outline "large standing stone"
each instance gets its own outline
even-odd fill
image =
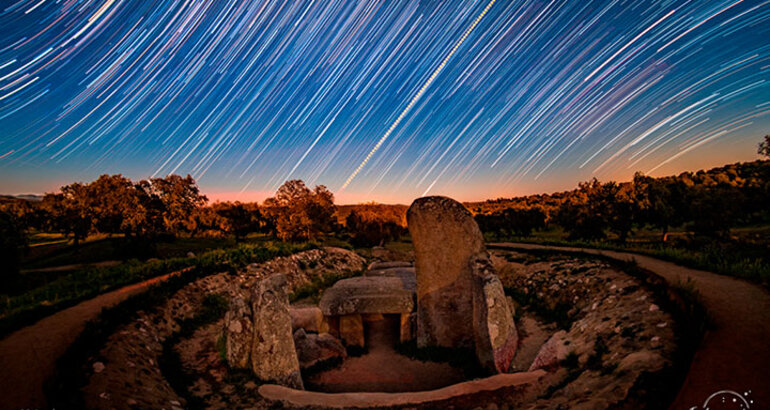
[[[231,300],[229,309],[225,316],[224,326],[225,338],[225,351],[226,359],[230,367],[237,368],[248,368],[253,340],[254,333],[252,318],[252,312],[250,304],[241,296],[236,296]]]
[[[516,352],[518,340],[518,334],[513,321],[513,314],[502,285],[486,253],[478,254],[473,263],[473,275],[475,283],[473,290],[473,319],[476,354],[481,364],[487,368],[498,373],[507,372]]]
[[[266,381],[272,381],[285,386],[299,389],[303,388],[298,359],[293,339],[292,327],[287,290],[287,280],[284,275],[276,274],[257,282],[252,295],[252,306],[254,325],[254,336],[251,357],[252,369],[257,377]]]
[[[474,256],[485,251],[485,247],[483,237],[470,212],[461,204],[449,198],[434,196],[416,199],[407,212],[408,225],[415,251],[417,283],[417,342],[419,347],[430,346],[459,347],[474,348],[472,288],[473,283],[471,262]]]

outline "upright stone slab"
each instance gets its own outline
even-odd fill
[[[252,312],[250,303],[245,300],[242,296],[236,296],[231,300],[229,309],[225,316],[224,324],[226,359],[230,367],[247,369],[250,365],[250,358],[254,334]]]
[[[254,333],[253,346],[251,350],[251,360],[252,368],[256,376],[262,380],[274,382],[292,388],[303,389],[299,363],[294,343],[287,290],[287,279],[284,275],[276,274],[256,283],[252,296],[252,307],[254,327]]]
[[[407,212],[407,220],[416,256],[417,296],[417,342],[419,347],[434,346],[474,348],[474,340],[472,290],[474,283],[471,270],[471,262],[474,256],[485,251],[483,236],[469,211],[461,204],[449,198],[437,196],[416,199]]]
[[[482,365],[492,371],[499,373],[507,372],[517,350],[518,338],[517,330],[513,320],[513,314],[502,285],[489,259],[488,254],[485,252],[480,254],[472,261],[474,285],[473,290],[473,320],[476,355]]]

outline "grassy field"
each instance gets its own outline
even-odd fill
[[[301,250],[313,248],[317,244],[292,244],[273,242],[262,242],[253,244],[243,244],[225,249],[217,249],[201,253],[195,257],[177,257],[142,262],[134,260],[114,266],[104,267],[87,266],[74,271],[61,274],[42,285],[17,295],[0,295],[0,336],[31,323],[62,309],[105,292],[127,285],[190,267],[196,269],[201,269],[211,273],[238,269],[253,261],[260,261],[266,258],[284,255]]]
[[[109,236],[101,234],[91,235],[77,247],[72,242],[60,234],[40,233],[35,233],[29,236],[30,247],[22,262],[22,270],[30,270],[47,268],[65,265],[88,264],[114,260],[130,260],[132,255],[125,253],[125,239],[121,236]],[[235,246],[237,242],[232,238],[198,238],[183,237],[170,240],[157,242],[153,258],[163,259],[186,256],[188,252],[198,253],[215,249],[229,248]],[[262,243],[271,239],[263,235],[251,235],[243,243]]]
[[[710,271],[715,273],[747,279],[767,286],[770,281],[770,226],[762,225],[736,228],[731,231],[731,238],[722,240],[716,240],[691,237],[689,233],[679,229],[669,233],[667,241],[661,242],[661,233],[657,231],[641,230],[635,232],[626,243],[621,243],[611,236],[602,241],[572,241],[565,239],[567,235],[558,227],[536,232],[530,237],[496,237],[488,234],[486,238],[489,242],[506,241],[593,248],[634,252],[651,256],[677,263],[688,267]]]

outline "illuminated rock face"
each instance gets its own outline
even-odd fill
[[[473,282],[470,261],[475,255],[486,251],[482,235],[470,212],[459,203],[449,198],[435,196],[416,199],[407,212],[408,225],[414,246],[417,281],[417,342],[419,346],[436,346],[470,348],[474,347],[473,327],[472,294]]]
[[[383,315],[401,315],[400,340],[406,341],[413,337],[410,318],[415,308],[414,295],[415,280],[413,267],[388,267],[367,271],[364,276],[340,280],[324,292],[320,302],[320,310],[324,316],[324,324],[322,330],[339,336],[347,346],[364,347],[366,343],[364,336],[364,322],[383,320]]]
[[[232,299],[229,310],[225,316],[225,324],[224,328],[226,345],[226,359],[231,368],[246,368],[250,367],[251,346],[254,333],[251,306],[241,295]]]
[[[482,233],[469,211],[461,204],[449,198],[436,196],[417,199],[408,209],[407,218],[415,252],[417,284],[417,346],[436,346],[474,349],[481,363],[497,373],[507,371],[516,349],[517,335],[510,308],[505,297],[502,286],[489,260]]]
[[[473,318],[475,345],[475,351],[480,363],[487,368],[498,373],[507,372],[516,352],[518,341],[518,334],[513,319],[513,313],[504,292],[503,287],[489,260],[488,255],[485,253],[480,255],[472,262],[474,283],[473,292]]]

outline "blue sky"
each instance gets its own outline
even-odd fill
[[[262,199],[287,179],[302,178],[309,184],[324,184],[337,194],[338,202],[378,201],[407,203],[423,194],[443,194],[470,200],[565,189],[594,176],[603,179],[629,179],[635,171],[661,175],[756,158],[756,145],[770,128],[770,2],[748,1],[523,1],[247,1],[207,1],[35,0],[1,3],[0,26],[0,193],[48,192],[67,182],[91,180],[103,173],[121,173],[135,179],[174,173],[193,175],[212,199]]]

